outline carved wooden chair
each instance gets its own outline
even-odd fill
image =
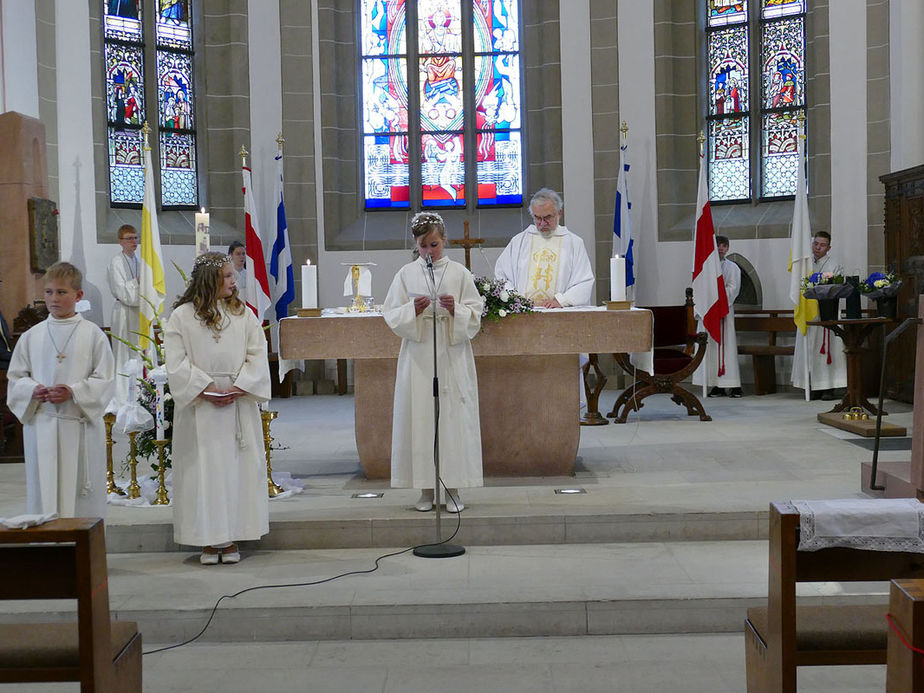
[[[22,426],[9,409],[6,400],[8,386],[6,371],[0,371],[0,463],[7,462],[22,462],[24,458]],[[34,305],[22,309],[14,319],[12,336],[14,343],[18,336],[47,317],[48,311],[43,302],[39,301]]]
[[[689,415],[698,415],[701,421],[711,421],[698,397],[679,383],[691,375],[701,363],[706,353],[707,336],[705,332],[696,333],[696,323],[693,313],[692,289],[687,288],[685,305],[651,307],[654,321],[653,332],[653,375],[638,369],[630,362],[628,353],[614,354],[616,361],[635,381],[619,395],[608,417],[619,423],[625,423],[630,411],[640,409],[645,398],[657,394],[669,394],[676,404],[685,406]]]

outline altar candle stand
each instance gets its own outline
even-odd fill
[[[155,499],[152,501],[152,505],[168,505],[170,501],[166,490],[165,481],[165,447],[168,442],[167,440],[155,440],[154,442],[158,449],[158,487]]]
[[[127,497],[131,499],[135,499],[140,497],[140,488],[137,482],[136,469],[137,471],[136,444],[136,440],[137,432],[133,431],[128,434],[130,447],[129,455],[130,463],[130,472],[131,478],[127,493]]]
[[[116,415],[112,413],[106,413],[103,418],[105,427],[106,437],[107,480],[107,494],[114,493],[121,496],[125,496],[125,491],[115,483],[114,478],[112,451],[114,443],[112,436],[112,429],[116,419]]]
[[[268,492],[269,497],[275,497],[284,492],[284,489],[276,484],[272,478],[271,455],[271,443],[273,439],[270,433],[270,427],[271,423],[278,415],[277,411],[262,410],[261,414],[265,451]]]

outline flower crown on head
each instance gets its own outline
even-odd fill
[[[202,255],[197,256],[194,262],[193,270],[203,267],[212,267],[220,269],[226,264],[231,262],[230,256],[213,253],[207,253]]]
[[[419,212],[412,218],[411,225],[411,229],[412,233],[416,233],[422,229],[435,224],[445,228],[444,222],[442,218],[439,214],[431,212]]]

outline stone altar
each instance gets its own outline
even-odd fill
[[[649,351],[652,343],[652,315],[648,310],[611,311],[588,308],[537,312],[485,323],[482,332],[472,341],[478,375],[484,476],[562,476],[572,474],[579,443],[580,376],[578,354],[583,353],[609,353]],[[381,314],[286,318],[280,322],[280,356],[286,359],[354,359],[355,431],[360,461],[367,478],[389,478],[394,384],[400,341],[385,323]]]

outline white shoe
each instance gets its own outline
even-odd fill
[[[200,556],[200,563],[203,565],[213,565],[218,564],[219,560],[219,554],[217,550],[214,553],[203,551]]]
[[[448,489],[446,496],[446,503],[445,503],[447,512],[452,513],[459,513],[465,508],[457,489]]]
[[[221,562],[224,564],[231,564],[240,562],[241,558],[237,545],[233,543],[230,546],[226,547],[221,550]]]
[[[422,489],[420,497],[414,506],[417,511],[424,512],[430,511],[433,509],[434,495],[433,489]]]

